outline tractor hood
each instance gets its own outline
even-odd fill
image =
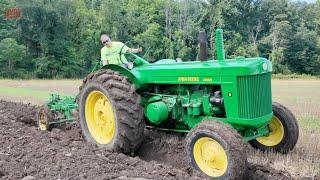
[[[119,72],[125,75],[138,87],[145,84],[209,84],[224,83],[223,80],[225,77],[244,76],[267,73],[272,71],[272,66],[270,61],[264,58],[237,58],[237,59],[201,61],[179,62],[170,59],[160,60],[154,63],[150,63],[146,64],[136,67],[131,70],[126,69],[116,65],[109,65],[106,67]]]

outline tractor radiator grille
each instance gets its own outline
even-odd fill
[[[272,108],[271,85],[271,76],[270,72],[265,74],[254,75],[248,76],[238,76],[238,87],[239,117],[242,118],[247,118],[247,119],[260,117],[268,114],[272,112]]]

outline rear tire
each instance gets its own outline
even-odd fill
[[[253,147],[262,151],[269,151],[274,152],[287,153],[292,150],[295,146],[298,140],[299,134],[299,129],[297,121],[295,117],[291,111],[284,106],[276,102],[273,102],[272,106],[274,117],[269,123],[269,127],[271,131],[269,136],[263,137],[258,138],[249,142]]]
[[[133,154],[135,150],[139,147],[143,139],[145,126],[143,119],[143,109],[140,103],[140,96],[136,92],[134,87],[127,79],[116,72],[109,70],[101,70],[90,74],[83,80],[83,84],[80,88],[79,111],[80,124],[84,135],[87,141],[110,150],[127,154]]]
[[[208,120],[202,122],[188,133],[186,147],[187,157],[190,164],[193,167],[197,170],[202,172],[211,178],[224,179],[242,179],[245,174],[247,166],[247,157],[244,142],[243,144],[242,137],[231,127],[221,122],[213,120]]]

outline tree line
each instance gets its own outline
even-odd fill
[[[205,30],[207,34],[209,55],[211,59],[215,59],[214,32],[217,27],[223,28],[224,32],[225,47],[227,58],[233,58],[238,56],[253,57],[260,56],[270,59],[273,63],[274,73],[290,74],[291,73],[320,75],[320,0],[315,3],[307,3],[299,1],[283,0],[116,0],[35,0],[31,1],[21,0],[1,0],[0,5],[0,76],[8,78],[80,78],[89,73],[99,58],[102,46],[99,40],[101,34],[108,34],[114,40],[125,42],[130,41],[129,45],[143,47],[144,51],[143,56],[151,62],[166,58],[180,58],[184,61],[196,60],[198,51],[197,38],[199,30]],[[11,8],[20,8],[22,17],[15,19],[8,19],[6,11]]]

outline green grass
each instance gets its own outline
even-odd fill
[[[35,90],[31,89],[15,87],[1,86],[0,87],[0,93],[6,94],[14,96],[25,97],[33,97],[39,99],[48,99],[51,93],[55,93],[54,92],[46,91]],[[60,94],[63,95],[67,95],[65,94]]]
[[[301,129],[310,130],[320,130],[320,118],[318,117],[302,117],[298,118],[298,123]]]

